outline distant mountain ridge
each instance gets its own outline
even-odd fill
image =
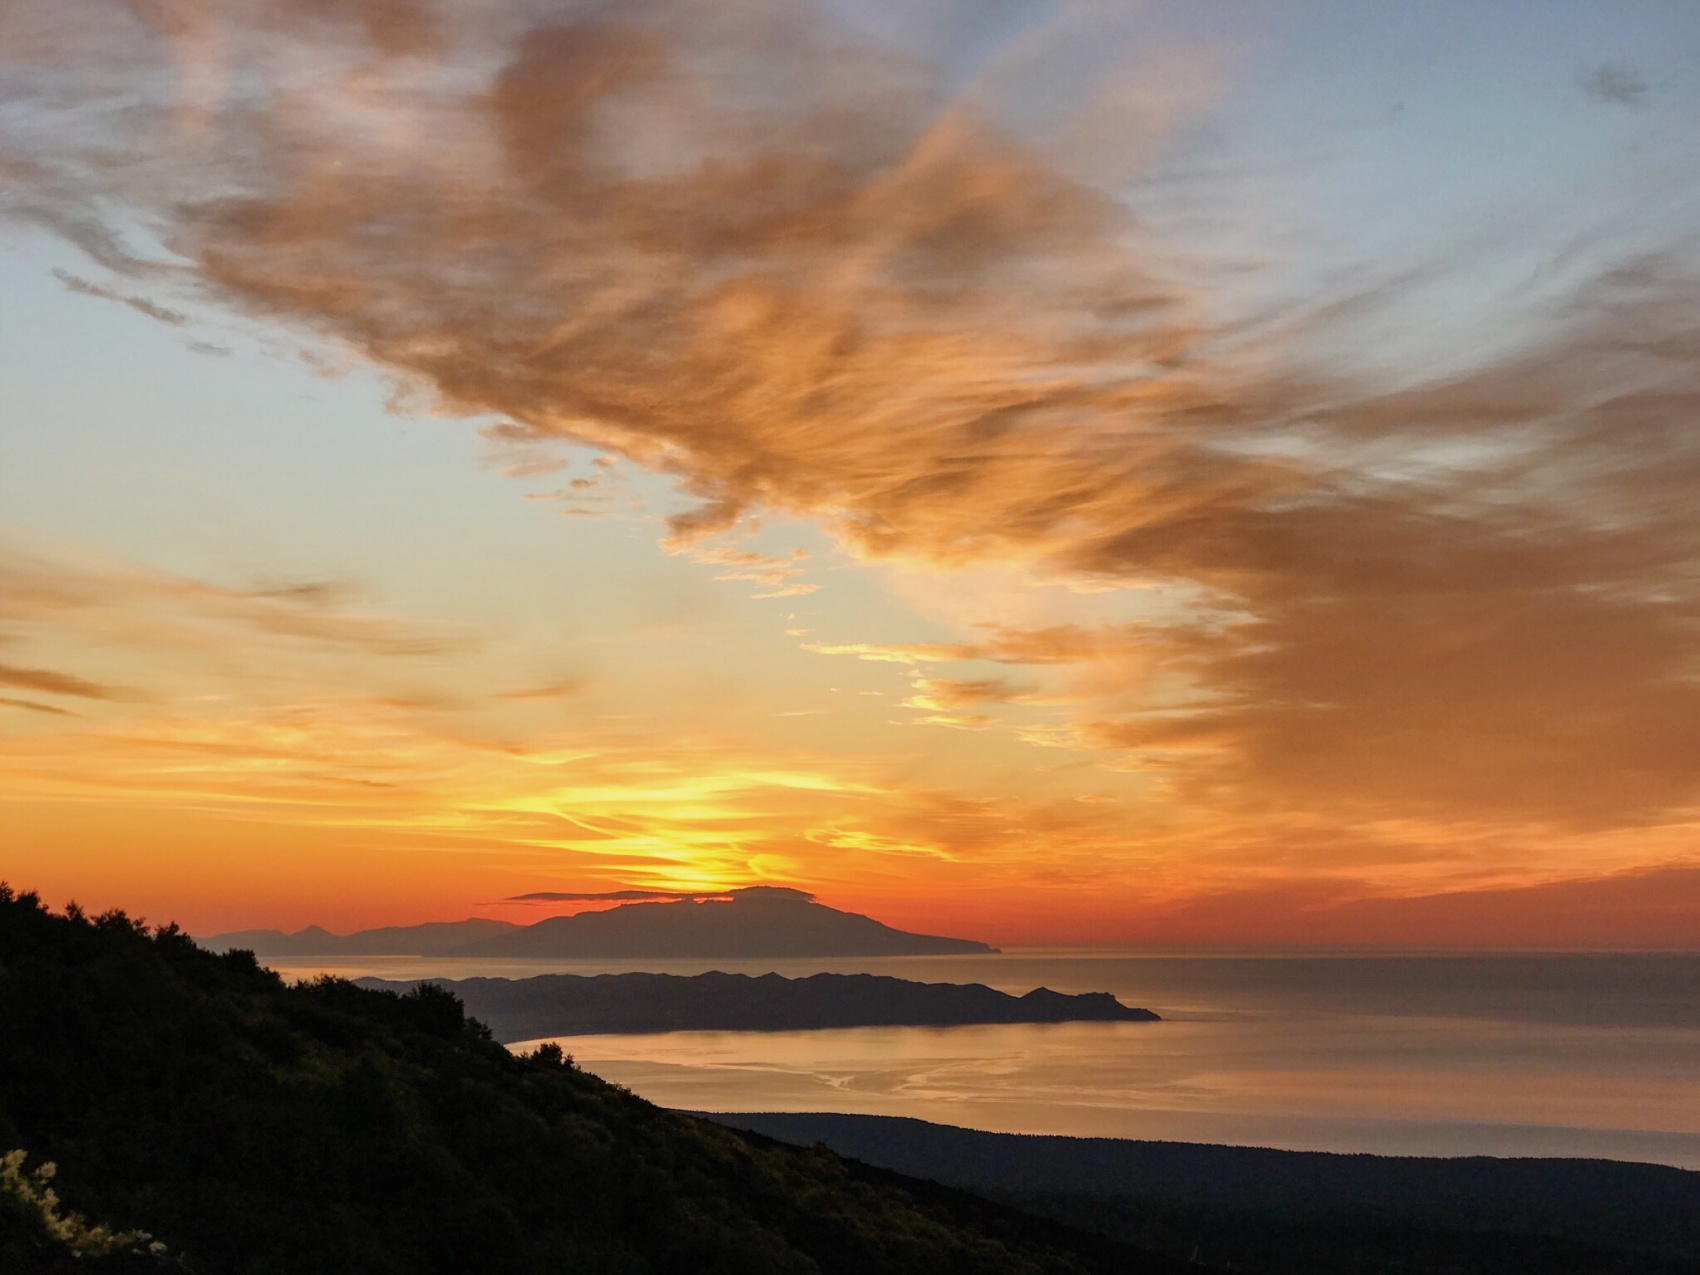
[[[926,983],[869,974],[821,974],[797,979],[712,972],[690,977],[645,973],[591,976],[547,975],[522,979],[481,978],[429,981],[459,997],[470,1015],[489,1026],[499,1041],[510,1042],[568,1035],[665,1032],[679,1030],[797,1030],[868,1026],[947,1026],[998,1023],[1048,1023],[1090,1021],[1160,1021],[1151,1010],[1125,1006],[1108,993],[1063,994],[1041,987],[1018,997],[981,984]],[[417,984],[368,978],[356,980],[361,986],[404,993]]]
[[[220,934],[197,940],[215,951],[246,949],[263,956],[410,955],[438,955],[456,951],[497,934],[522,928],[509,922],[476,918],[453,922],[430,922],[412,926],[391,926],[337,935],[314,924],[292,934],[273,929],[246,930]]]
[[[548,918],[527,927],[485,918],[376,929],[339,937],[314,925],[292,935],[276,930],[248,930],[215,935],[199,940],[214,950],[246,949],[267,957],[300,957],[402,955],[548,959],[589,958],[723,959],[800,957],[804,958],[991,953],[998,949],[977,941],[901,931],[866,916],[826,907],[801,890],[759,885],[728,891],[725,899],[635,903],[603,911]]]

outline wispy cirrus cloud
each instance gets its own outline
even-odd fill
[[[1606,62],[1588,68],[1578,74],[1577,81],[1583,93],[1589,98],[1600,103],[1638,109],[1644,106],[1649,93],[1649,86],[1643,76],[1633,65],[1623,62]]]
[[[104,700],[116,698],[120,693],[113,688],[73,675],[57,671],[0,664],[0,686],[49,694],[87,699]]]
[[[818,654],[852,657],[871,662],[909,665],[977,659],[979,648],[971,644],[928,643],[895,644],[889,643],[803,643],[803,649]]]
[[[652,889],[617,889],[608,891],[584,892],[541,891],[512,896],[501,900],[506,903],[525,903],[690,900],[718,899],[726,896],[727,891],[687,891]]]
[[[561,680],[498,693],[498,698],[513,701],[532,702],[560,700],[581,694],[590,683],[587,678],[569,678]]]
[[[0,542],[0,639],[42,630],[120,643],[196,649],[229,648],[242,636],[285,640],[388,656],[431,656],[469,650],[479,639],[470,630],[353,610],[361,591],[346,581],[257,581],[244,585],[224,585],[161,571],[110,556]],[[11,669],[13,677],[36,676],[34,689],[53,690],[43,679],[58,679],[59,693],[113,699],[113,692],[73,677],[26,669]]]
[[[1067,738],[1148,770],[1175,799],[1207,807],[1603,827],[1678,818],[1700,799],[1699,563],[1700,347],[1694,266],[1685,245],[1607,263],[1514,343],[1474,365],[1378,374],[1337,354],[1365,306],[1398,307],[1400,289],[1367,287],[1259,322],[1232,321],[1123,202],[921,64],[789,4],[661,4],[557,12],[499,3],[472,18],[442,6],[238,4],[211,10],[57,3],[13,6],[0,47],[35,51],[0,72],[21,109],[1,134],[10,214],[56,227],[109,267],[335,338],[454,411],[501,414],[518,437],[585,442],[675,478],[696,503],[671,521],[673,543],[696,551],[759,508],[818,520],[857,553],[937,565],[999,560],[1106,586],[1153,585],[1173,601],[1169,613],[1117,631],[1162,671],[1163,703],[1085,707],[1066,724]],[[968,659],[1090,668],[1110,658],[1087,629],[1030,630],[954,645],[816,644],[810,650],[906,664]],[[227,597],[245,623],[382,638],[349,618]],[[102,208],[155,225],[174,263],[139,262]],[[802,589],[777,564],[726,561],[729,572],[776,575],[776,594]],[[1632,92],[1615,80],[1592,90],[1621,103]]]
[[[108,287],[94,283],[60,269],[54,271],[55,276],[71,291],[80,295],[119,302],[148,317],[171,326],[184,326],[189,320],[186,314],[160,305],[144,297],[122,294]]]
[[[0,705],[57,717],[76,717],[76,713],[58,706],[6,696],[0,696]]]
[[[958,679],[918,678],[912,683],[914,694],[903,706],[940,711],[952,711],[992,703],[1008,703],[1019,699],[1024,693],[1022,689],[1002,679]]]

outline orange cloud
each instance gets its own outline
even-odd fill
[[[76,676],[44,669],[26,668],[0,664],[0,685],[50,694],[92,699],[112,699],[116,694],[112,689]]]
[[[0,71],[0,89],[24,104],[0,133],[9,214],[54,227],[110,268],[338,339],[448,411],[501,414],[512,438],[584,442],[676,479],[696,505],[671,521],[672,542],[782,596],[802,591],[790,565],[708,545],[758,508],[815,519],[858,553],[949,566],[991,560],[1105,587],[1155,585],[1161,604],[1137,624],[994,629],[961,643],[813,643],[807,650],[907,665],[981,660],[1098,674],[1102,692],[1065,722],[1025,728],[1032,739],[1097,750],[1194,819],[1305,820],[1361,830],[1397,820],[1570,832],[1682,824],[1700,799],[1700,501],[1700,343],[1693,278],[1678,257],[1645,257],[1599,273],[1519,349],[1441,376],[1374,376],[1322,354],[1365,306],[1398,304],[1398,295],[1324,297],[1307,313],[1260,326],[1226,322],[1124,205],[905,58],[780,4],[614,6],[538,20],[527,6],[496,4],[472,17],[389,3],[235,4],[196,14],[59,1],[15,5],[0,46],[33,48],[54,75]],[[416,652],[448,639],[262,596],[184,587],[184,603],[269,633]],[[184,85],[217,47],[243,85],[207,133],[186,129]],[[175,262],[138,261],[101,208],[162,226]],[[938,724],[988,725],[940,689]],[[100,132],[121,119],[125,147]]]
[[[978,658],[979,648],[970,644],[929,644],[805,643],[803,649],[823,655],[847,655],[871,662],[912,664],[959,661]]]
[[[68,710],[57,706],[11,697],[0,697],[0,705],[21,709],[47,715],[73,717],[78,715]]]
[[[537,686],[499,693],[499,698],[516,701],[543,701],[561,699],[580,694],[588,684],[587,678],[574,678]]]
[[[36,549],[0,541],[0,638],[16,637],[41,628],[94,640],[207,650],[223,647],[236,634],[344,648],[378,655],[428,656],[466,650],[476,642],[471,631],[348,610],[359,592],[341,581],[262,582],[246,587],[225,586],[162,572],[110,557]],[[113,691],[78,678],[44,671],[0,666],[0,683],[98,699],[116,698]]]
[[[947,712],[988,703],[1006,703],[1016,699],[1021,694],[1020,690],[1009,683],[998,679],[983,679],[973,680],[918,678],[912,683],[915,693],[910,699],[903,701],[904,706]]]

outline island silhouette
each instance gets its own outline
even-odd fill
[[[483,918],[366,930],[340,936],[314,925],[292,934],[273,929],[237,931],[199,939],[212,950],[244,949],[266,957],[298,957],[400,955],[547,959],[570,958],[665,958],[702,959],[909,956],[992,953],[998,950],[979,941],[901,931],[864,915],[826,907],[805,891],[775,885],[732,889],[717,897],[629,903],[606,910],[551,917],[528,926]]]

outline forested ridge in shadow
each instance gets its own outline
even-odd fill
[[[994,1133],[896,1117],[823,1113],[738,1113],[708,1118],[804,1145],[817,1145],[906,1174],[932,1179],[1118,1239],[1231,1268],[1279,1275],[1695,1275],[1700,1272],[1700,1174],[1660,1165],[1596,1160],[1402,1157],[1283,1151],[1268,1148]]]
[[[113,1230],[143,1230],[167,1248],[72,1256],[13,1195],[0,1200],[0,1266],[8,1272],[159,1269],[240,1275],[387,1275],[477,1272],[629,1272],[1012,1275],[1183,1271],[1185,1265],[937,1185],[662,1110],[577,1068],[557,1048],[515,1057],[446,992],[425,985],[404,996],[330,979],[290,986],[244,951],[212,955],[173,926],[153,930],[121,914],[50,913],[35,896],[0,890],[0,1150],[27,1149],[30,1169],[53,1160],[65,1207]]]

